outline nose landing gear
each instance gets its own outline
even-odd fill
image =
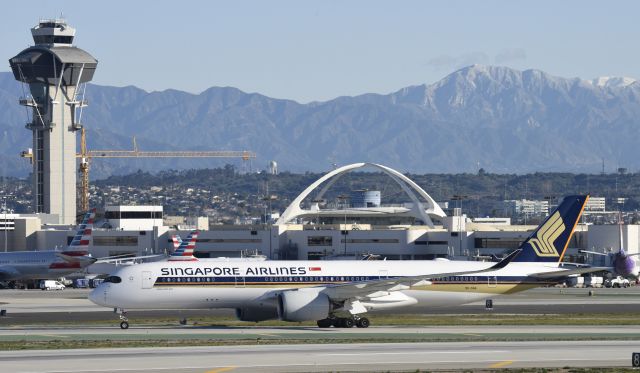
[[[121,320],[120,324],[120,328],[124,330],[124,329],[128,329],[129,327],[128,319],[126,315],[126,311],[122,309],[116,309],[116,311],[119,315],[119,319]]]

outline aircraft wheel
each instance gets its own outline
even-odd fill
[[[344,318],[342,321],[342,326],[345,328],[352,328],[354,325],[355,324],[353,319],[351,318]]]
[[[123,329],[128,329],[129,327],[129,323],[126,321],[122,321],[120,324],[120,328]]]
[[[368,328],[370,324],[370,322],[368,318],[364,317],[357,319],[356,326],[359,328]]]
[[[328,328],[332,326],[333,324],[332,320],[330,319],[323,319],[317,321],[317,326],[320,328]]]

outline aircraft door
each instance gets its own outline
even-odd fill
[[[153,279],[152,272],[148,271],[143,271],[142,274],[142,288],[145,289],[149,289],[153,288]]]
[[[235,287],[245,287],[245,277],[241,276],[237,276],[239,277],[235,277]]]
[[[487,283],[489,288],[493,288],[497,287],[497,276],[488,276],[487,279]]]

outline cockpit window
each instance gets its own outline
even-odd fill
[[[116,276],[109,276],[104,279],[104,282],[119,283],[122,281],[120,277]]]

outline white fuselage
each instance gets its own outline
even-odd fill
[[[127,309],[166,309],[235,308],[251,306],[268,306],[274,299],[268,296],[275,292],[304,287],[321,287],[334,284],[410,276],[418,276],[456,272],[462,272],[486,269],[495,263],[456,261],[290,261],[236,262],[208,260],[176,262],[167,261],[147,263],[125,267],[112,274],[120,279],[120,283],[104,282],[90,294],[92,302],[108,307]],[[549,284],[549,281],[538,281],[527,274],[559,270],[556,263],[512,263],[500,270],[465,276],[450,276],[422,281],[405,290],[380,294],[362,301],[370,311],[399,307],[424,308],[457,305],[481,300],[497,294],[511,293]]]

